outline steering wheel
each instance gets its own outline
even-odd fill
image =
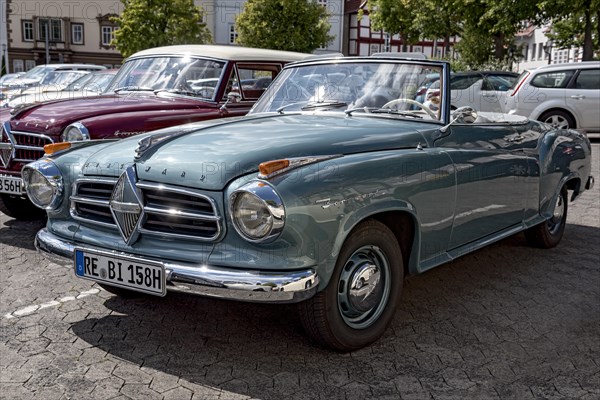
[[[423,110],[433,119],[438,119],[437,115],[427,106],[422,103],[418,102],[418,101],[406,98],[398,98],[400,99],[395,99],[388,102],[381,107],[384,108],[391,108],[397,104],[402,103],[406,103],[420,107]]]

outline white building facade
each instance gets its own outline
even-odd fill
[[[98,0],[86,2],[22,0],[6,0],[6,20],[8,51],[10,58],[11,72],[27,71],[36,65],[48,63],[87,63],[103,65],[110,67],[120,65],[122,58],[119,52],[110,46],[116,25],[109,18],[122,13],[123,5],[119,0]]]
[[[555,47],[551,40],[545,34],[551,31],[551,25],[540,26],[529,25],[518,33],[515,39],[515,44],[522,47],[522,59],[515,64],[514,69],[518,72],[528,69],[536,68],[543,65],[576,62],[581,61],[582,55],[582,48],[559,49]]]

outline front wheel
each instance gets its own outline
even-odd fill
[[[331,279],[327,287],[312,298],[299,304],[299,312],[302,323],[308,334],[319,344],[338,351],[349,351],[359,349],[377,340],[384,332],[392,318],[402,290],[403,278],[403,264],[401,250],[393,233],[383,224],[374,220],[369,220],[360,224],[350,235],[342,247]]]
[[[556,246],[562,238],[565,229],[568,209],[568,191],[564,185],[556,201],[556,203],[552,217],[546,221],[530,228],[525,231],[525,236],[528,243],[532,246],[540,248],[551,248]]]
[[[29,221],[43,219],[46,217],[46,212],[32,204],[29,199],[13,195],[1,194],[0,197],[0,210],[8,216],[20,220]]]

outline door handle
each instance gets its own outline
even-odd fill
[[[517,135],[517,136],[510,138],[505,139],[509,142],[520,142],[524,140],[524,136],[520,135]]]
[[[571,95],[573,96],[569,96],[573,99],[582,100],[580,99],[584,99],[587,97],[583,95]]]

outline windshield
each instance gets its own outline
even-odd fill
[[[82,77],[71,83],[67,86],[65,90],[74,91],[80,91],[87,90],[85,91],[103,92],[111,81],[115,76],[115,73],[106,73],[92,73]]]
[[[30,70],[24,75],[20,78],[23,79],[30,79],[41,80],[45,75],[51,71],[55,70],[55,68],[54,67],[44,66],[36,66]]]
[[[178,93],[210,100],[214,99],[218,82],[222,77],[225,66],[225,62],[206,59],[186,57],[150,57],[130,60],[121,67],[116,77],[106,89],[106,93],[125,91],[146,91]]]
[[[364,61],[309,65],[300,65],[295,67],[284,69],[253,108],[250,113],[301,111],[363,112],[387,114],[413,118],[440,120],[440,99],[444,97],[438,94],[437,98],[424,104],[419,97],[418,90],[431,73],[442,77],[442,67],[397,61],[384,61],[368,62]]]
[[[84,75],[88,75],[90,72],[82,71],[54,71],[47,74],[40,83],[43,85],[55,84],[56,85],[66,85],[78,79]]]

